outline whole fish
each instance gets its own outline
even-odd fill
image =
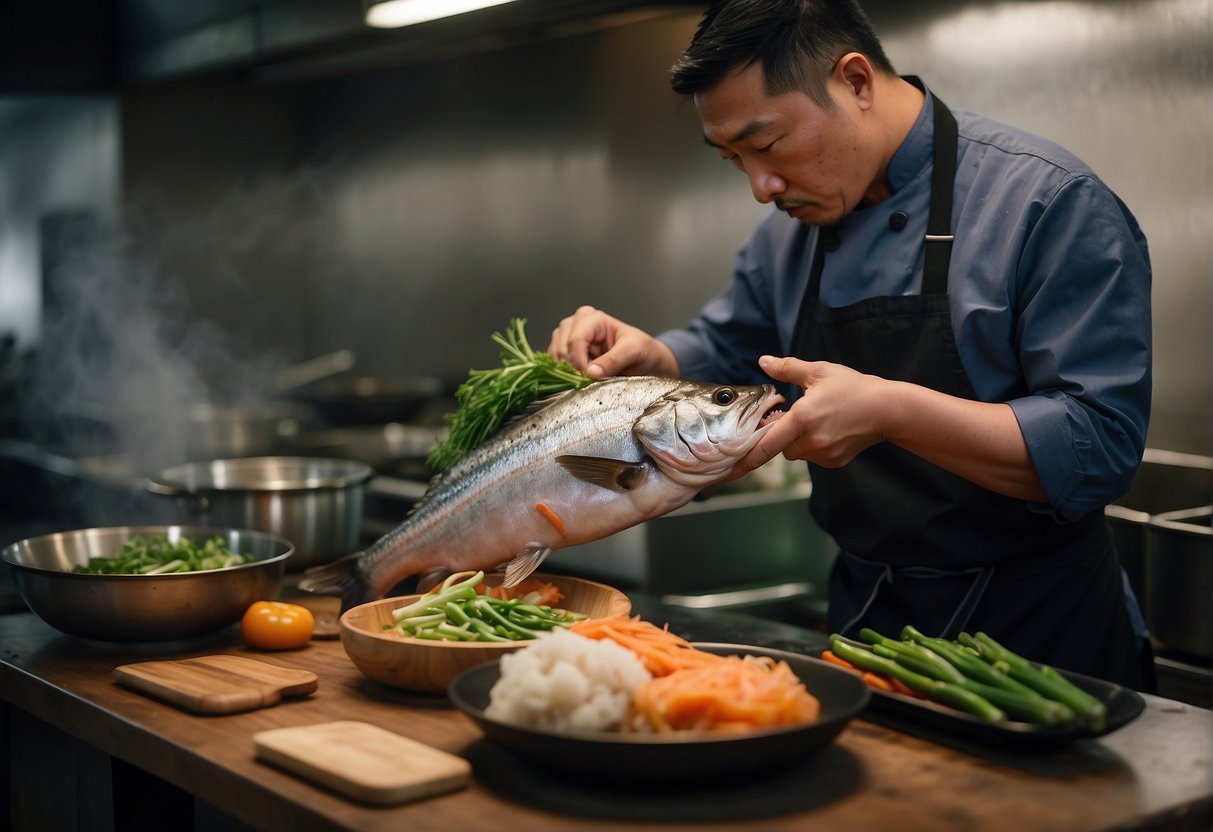
[[[406,577],[440,571],[490,570],[507,561],[504,584],[512,587],[530,575],[554,549],[594,541],[679,508],[706,487],[723,480],[766,431],[772,410],[784,400],[772,386],[731,386],[655,377],[614,377],[544,399],[437,477],[399,525],[362,552],[307,570],[299,585],[305,591],[343,596],[343,609],[382,596]]]

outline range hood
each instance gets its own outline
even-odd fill
[[[520,0],[397,29],[375,29],[365,25],[363,0],[224,0],[202,4],[165,0],[118,0],[119,74],[123,83],[146,84],[217,72],[240,72],[251,81],[267,83],[361,72],[393,65],[430,62],[560,36],[655,15],[706,8],[705,0]]]
[[[109,90],[116,82],[116,24],[113,0],[74,0],[68,4],[37,2],[16,2],[0,3],[0,96],[9,93],[82,93]]]

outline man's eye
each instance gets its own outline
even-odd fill
[[[756,152],[763,154],[767,153],[771,150],[773,146],[779,140],[775,140],[770,143],[762,147],[757,148]]]

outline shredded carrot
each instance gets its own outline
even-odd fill
[[[553,527],[557,532],[562,540],[567,538],[563,522],[557,513],[546,504],[541,501],[534,506],[537,510]]]
[[[501,585],[492,587],[480,584],[475,587],[478,594],[503,600],[511,600],[518,597],[527,604],[554,606],[563,600],[565,596],[555,584],[542,581],[535,578],[529,578],[514,587],[508,589]]]
[[[911,688],[903,682],[895,678],[886,677],[894,692],[919,699],[926,699],[927,697],[918,691]]]
[[[820,705],[786,663],[763,657],[726,656],[715,663],[681,669],[642,684],[636,692],[633,713],[640,718],[639,728],[660,732],[681,731],[745,732],[783,726],[812,723],[819,717]],[[638,721],[634,719],[628,721],[634,730],[638,729]]]
[[[691,643],[664,627],[621,613],[606,618],[588,619],[572,624],[569,629],[587,638],[612,640],[636,654],[654,678],[637,688],[631,716],[625,722],[632,731],[701,731],[744,732],[785,725],[807,724],[818,719],[820,704],[785,662],[759,656],[723,656],[696,649]]]
[[[830,650],[826,650],[820,655],[823,661],[834,664],[852,671],[860,675],[863,681],[870,687],[887,692],[898,693],[918,698],[926,698],[897,679],[868,671],[864,671],[855,665],[839,657]]]
[[[839,657],[830,650],[825,650],[821,655],[821,659],[826,662],[834,664],[852,670],[858,671],[858,668],[854,664]]]
[[[869,671],[862,674],[863,681],[870,687],[889,692],[896,692],[892,679]]]
[[[610,617],[582,620],[571,625],[569,629],[583,636],[595,639],[609,639],[627,648],[637,655],[650,673],[655,676],[664,676],[682,669],[707,666],[717,666],[725,657],[697,650],[688,641],[668,631],[668,625],[663,628],[642,620],[639,615],[630,619],[626,613],[619,613]]]

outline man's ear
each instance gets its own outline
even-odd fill
[[[873,84],[875,75],[875,71],[866,56],[857,52],[850,52],[845,55],[836,63],[834,73],[855,98],[856,102],[861,108],[866,109],[872,105],[874,96]]]

